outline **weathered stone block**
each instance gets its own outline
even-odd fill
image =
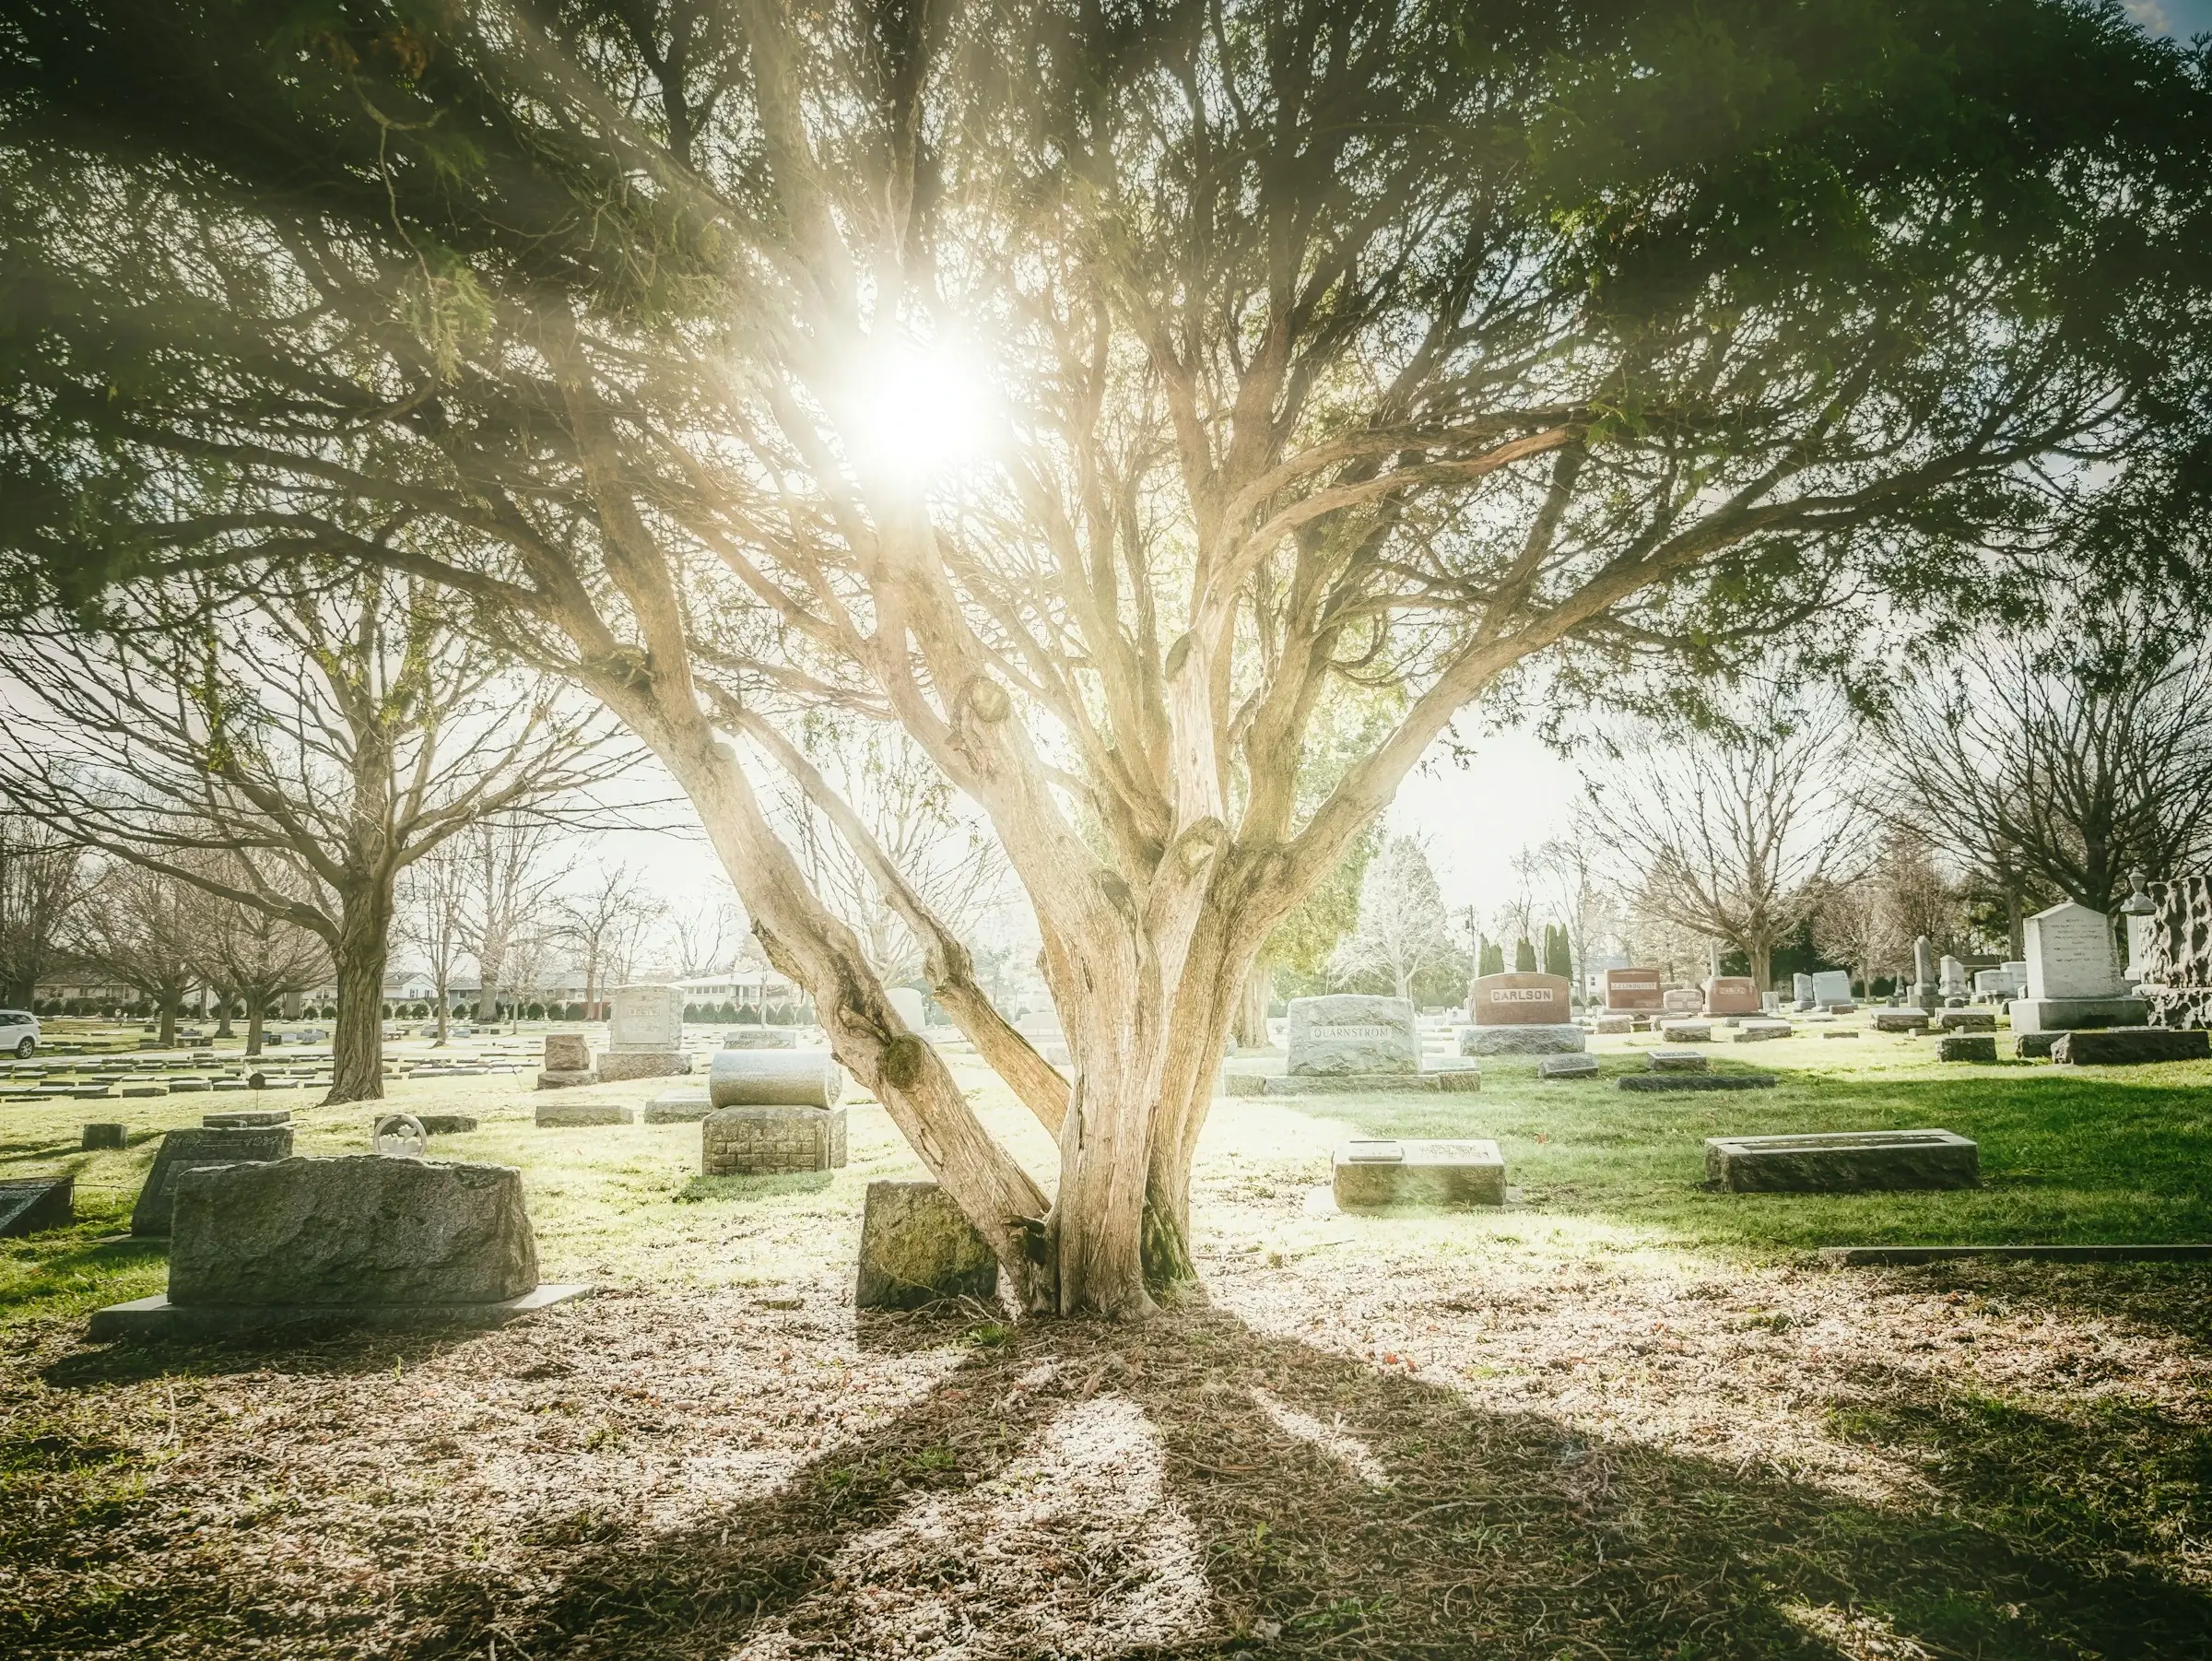
[[[1767,1075],[1690,1073],[1651,1073],[1621,1075],[1618,1081],[1618,1089],[1633,1092],[1706,1091],[1726,1091],[1775,1088],[1776,1078]]]
[[[231,1129],[182,1129],[166,1132],[134,1208],[130,1231],[135,1235],[161,1235],[170,1233],[176,1180],[181,1172],[212,1166],[276,1161],[291,1157],[293,1132],[288,1125]]]
[[[2051,1056],[2057,1042],[2065,1034],[2054,1031],[2037,1031],[2016,1034],[2013,1041],[2013,1049],[2016,1056],[2022,1059],[2046,1059]]]
[[[74,1223],[74,1177],[0,1180],[0,1238],[22,1237],[41,1231],[69,1227]]]
[[[598,1057],[597,1070],[600,1081],[606,1082],[688,1074],[691,1069],[689,1055],[681,1052],[610,1051]]]
[[[118,1123],[97,1122],[85,1124],[80,1131],[80,1146],[83,1150],[90,1150],[124,1148],[127,1141],[127,1126]]]
[[[702,1173],[709,1176],[823,1172],[844,1167],[847,1162],[847,1110],[786,1105],[754,1105],[716,1109],[701,1119]]]
[[[2147,1008],[2147,1024],[2176,1028],[2212,1027],[2212,987],[2162,987],[2147,989],[2144,995]]]
[[[714,1108],[751,1106],[803,1106],[825,1109],[837,1105],[844,1090],[845,1074],[827,1049],[721,1052],[713,1056],[708,1080],[709,1100]]]
[[[1712,1043],[1713,1026],[1709,1020],[1667,1020],[1660,1024],[1661,1036],[1669,1043]]]
[[[2007,1008],[2014,1031],[2065,1031],[2096,1028],[2128,1028],[2144,1024],[2149,1016],[2147,1001],[2130,995],[2101,998],[2026,998],[2014,1000]]]
[[[1412,1205],[1463,1207],[1505,1204],[1506,1168],[1496,1142],[1488,1140],[1401,1140],[1360,1139],[1337,1145],[1332,1160],[1333,1192],[1338,1207],[1347,1210]]]
[[[627,1104],[597,1102],[547,1102],[538,1104],[535,1111],[535,1123],[541,1127],[582,1127],[634,1123],[634,1110]]]
[[[1994,1063],[1996,1059],[1996,1042],[1994,1032],[1975,1032],[1971,1033],[1950,1033],[1938,1038],[1936,1045],[1937,1058],[1943,1062]]]
[[[1970,1187],[1978,1184],[1978,1145],[1944,1129],[1832,1133],[1743,1137],[1714,1137],[1705,1140],[1707,1176],[1715,1186],[1737,1192],[1838,1192],[1877,1189],[1938,1189]]]
[[[517,1169],[489,1164],[447,1163],[367,1155],[202,1169],[184,1173],[177,1183],[169,1285],[171,1304],[326,1305],[489,1303],[521,1296],[537,1285],[537,1257]]]
[[[560,1073],[589,1071],[593,1066],[587,1038],[581,1033],[548,1033],[544,1040],[543,1067],[547,1072]]]
[[[870,1183],[865,1198],[855,1302],[858,1308],[912,1309],[945,1299],[971,1298],[992,1303],[997,1295],[998,1264],[987,1243],[935,1183],[878,1181]]]
[[[2177,1029],[2144,1026],[2104,1030],[2070,1031],[2060,1035],[2050,1052],[2052,1060],[2058,1064],[2133,1065],[2212,1058],[2212,1034],[2202,1029]]]
[[[1747,1018],[1742,1020],[1734,1036],[1734,1043],[1744,1043],[1787,1038],[1793,1035],[1794,1028],[1786,1021]]]
[[[705,1119],[712,1110],[708,1091],[703,1086],[668,1090],[653,1099],[642,1111],[641,1121],[646,1124],[694,1123]]]
[[[1229,1098],[1251,1098],[1265,1094],[1266,1076],[1252,1073],[1225,1071],[1219,1077],[1218,1096]]]
[[[1289,1000],[1288,1033],[1288,1073],[1294,1076],[1418,1073],[1422,1049],[1412,1004],[1405,999],[1360,995],[1335,995]]]
[[[450,1135],[475,1132],[478,1127],[478,1121],[475,1116],[464,1113],[424,1112],[414,1115],[427,1135]]]
[[[1636,1018],[1630,1013],[1604,1013],[1594,1017],[1592,1029],[1599,1035],[1614,1035],[1630,1033],[1635,1030]]]
[[[599,1080],[597,1073],[589,1068],[562,1070],[542,1070],[536,1076],[536,1089],[543,1090],[596,1084]]]
[[[1709,1069],[1709,1057],[1701,1052],[1660,1049],[1650,1052],[1648,1057],[1649,1066],[1653,1072],[1673,1073],[1703,1072]]]
[[[1580,1024],[1531,1024],[1461,1027],[1458,1031],[1458,1053],[1466,1056],[1502,1054],[1565,1054],[1582,1052],[1586,1047],[1586,1035]]]
[[[1825,1031],[1820,1035],[1825,1039],[1838,1039],[1850,1040],[1857,1038],[1859,1034],[1856,1029],[1832,1029]]]
[[[1587,1053],[1546,1055],[1540,1058],[1537,1065],[1538,1078],[1577,1078],[1595,1075],[1600,1069],[1599,1058]]]
[[[1913,1033],[1927,1031],[1932,1018],[1924,1011],[1910,1008],[1885,1008],[1875,1011],[1872,1027],[1877,1031],[1890,1033]]]

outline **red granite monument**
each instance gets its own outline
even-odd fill
[[[1662,971],[1647,968],[1605,970],[1600,976],[1606,1011],[1615,1013],[1656,1013],[1665,1007]]]
[[[1467,1003],[1470,1019],[1477,1026],[1555,1025],[1571,1021],[1571,982],[1564,977],[1535,972],[1510,972],[1481,976],[1473,982]]]
[[[1715,976],[1703,981],[1704,1008],[1707,1015],[1723,1016],[1756,1015],[1762,1012],[1762,1002],[1755,982],[1747,976]]]

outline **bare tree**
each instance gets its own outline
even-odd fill
[[[572,957],[584,974],[584,1019],[604,1019],[605,994],[628,974],[632,948],[661,920],[662,903],[627,864],[599,865],[581,886],[560,898],[556,907],[552,936]]]
[[[1854,866],[1865,842],[1864,817],[1857,813],[1843,757],[1844,720],[1833,713],[1798,718],[1779,714],[1745,721],[1732,730],[1665,740],[1652,733],[1615,775],[1589,782],[1593,804],[1609,824],[1616,851],[1633,869],[1632,885],[1653,914],[1747,954],[1752,978],[1762,990],[1771,985],[1772,951],[1811,913],[1828,881]]]
[[[319,934],[263,906],[245,904],[203,891],[199,899],[194,960],[210,984],[221,987],[223,999],[242,998],[247,1011],[246,1054],[258,1055],[263,1049],[265,1017],[271,1002],[285,994],[312,986],[327,975],[330,959],[327,945]]]
[[[686,979],[726,972],[742,954],[748,939],[744,916],[732,890],[726,890],[696,898],[690,904],[665,908],[666,925],[678,974]]]
[[[84,847],[30,818],[0,811],[0,1000],[29,1009],[38,985],[65,958],[64,940],[98,872]]]
[[[400,872],[475,821],[559,799],[622,764],[595,713],[567,699],[558,682],[514,671],[457,628],[451,595],[413,580],[353,568],[337,575],[269,565],[248,585],[182,580],[133,591],[91,629],[59,612],[21,623],[13,671],[24,697],[1,742],[0,790],[23,810],[101,850],[305,927],[322,937],[332,959],[339,995],[331,1102],[380,1097],[382,984]]]
[[[2212,854],[2212,733],[2204,713],[2212,703],[2212,666],[2185,626],[2125,614],[2095,618],[2067,634],[2030,639],[1992,638],[1964,654],[1956,685],[1926,684],[1886,713],[1882,731],[1892,771],[1884,804],[1893,820],[1937,839],[1946,853],[2006,899],[2014,949],[2018,949],[2022,913],[2035,901],[2062,897],[2110,916],[2133,869],[2161,875],[2189,868]]]
[[[464,833],[441,843],[404,868],[395,895],[397,936],[421,957],[433,987],[436,1022],[434,1046],[444,1046],[449,1041],[453,980],[465,948],[466,925],[471,878],[471,853]]]
[[[200,978],[198,965],[211,901],[201,888],[171,872],[112,859],[103,867],[78,913],[72,939],[72,955],[83,968],[106,980],[136,990],[158,1014],[161,1047],[172,1047],[184,995]]]
[[[1567,933],[1573,970],[1571,975],[1578,1002],[1587,992],[1590,958],[1594,944],[1609,924],[1609,889],[1605,871],[1606,852],[1602,833],[1586,802],[1578,806],[1564,832],[1546,840],[1529,856],[1529,869]]]
[[[534,966],[527,974],[511,957],[521,938],[535,935],[532,925],[555,889],[573,872],[573,862],[557,844],[559,827],[531,813],[500,813],[479,819],[456,838],[466,872],[458,916],[462,943],[477,963],[480,982],[476,1019],[482,1024],[497,1020],[503,988],[530,984],[538,972]]]
[[[1423,839],[1409,835],[1393,836],[1367,867],[1360,889],[1358,922],[1332,956],[1332,967],[1347,977],[1377,972],[1388,976],[1398,997],[1410,998],[1417,980],[1465,961],[1450,934],[1439,888]]]

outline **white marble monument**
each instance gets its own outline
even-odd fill
[[[2026,925],[2026,995],[2009,1005],[2015,1033],[2142,1025],[2147,1018],[2145,1001],[2130,995],[2116,960],[2110,920],[2103,914],[2069,901],[2029,918]]]

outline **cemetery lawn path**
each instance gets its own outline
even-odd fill
[[[2065,1075],[2048,1067],[1936,1067],[1906,1040],[1716,1047],[1715,1064],[1775,1070],[1784,1089],[1718,1099],[1536,1081],[1532,1063],[1489,1062],[1479,1095],[1222,1101],[1197,1168],[1201,1293],[1142,1327],[1008,1323],[984,1308],[856,1317],[849,1286],[865,1183],[917,1170],[877,1108],[853,1109],[851,1167],[818,1178],[700,1180],[695,1125],[536,1131],[525,1080],[493,1077],[399,1085],[391,1102],[476,1113],[483,1127],[433,1151],[521,1165],[548,1279],[592,1279],[601,1294],[495,1334],[311,1333],[228,1345],[88,1346],[84,1312],[160,1286],[161,1247],[113,1240],[151,1140],[113,1155],[74,1152],[79,1103],[8,1107],[1,1173],[76,1168],[84,1220],[75,1231],[0,1244],[0,1655],[705,1658],[1194,1655],[1983,1658],[2212,1655],[2212,1273],[2194,1266],[1825,1268],[1805,1248],[1848,1240],[2206,1238],[2206,1066]],[[1938,1124],[1981,1139],[1989,1185],[1971,1194],[1789,1198],[1707,1195],[1697,1186],[1703,1134]],[[1345,1217],[1324,1200],[1327,1149],[1348,1133],[1496,1137],[1521,1199],[1498,1213]],[[960,1064],[982,1113],[1045,1175],[1051,1150],[986,1074]],[[359,1149],[369,1112],[298,1106],[303,1153]],[[137,1129],[196,1122],[203,1097],[128,1103]],[[1607,1073],[1637,1063],[1633,1045],[1606,1043]],[[653,1086],[595,1087],[634,1105]]]

